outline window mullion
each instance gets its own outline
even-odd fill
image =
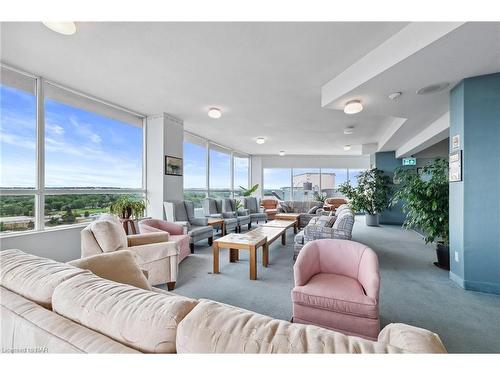
[[[36,124],[36,191],[37,191],[35,199],[35,230],[44,230],[44,206],[45,198],[44,194],[45,184],[45,119],[44,106],[43,83],[43,79],[39,76],[36,80],[36,101],[37,105]]]

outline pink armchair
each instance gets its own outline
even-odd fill
[[[184,228],[182,225],[161,220],[155,219],[144,219],[139,222],[139,229],[140,233],[144,233],[167,232],[169,235],[169,240],[174,242],[178,244],[179,250],[179,263],[186,258],[190,254],[190,250],[189,245],[190,239],[189,235],[184,233]]]
[[[377,254],[373,250],[362,244],[353,241],[334,239],[323,239],[308,242],[299,254],[294,267],[295,286],[292,291],[293,313],[293,322],[297,323],[312,324],[344,333],[376,341],[380,330],[379,309],[378,307],[380,280]]]

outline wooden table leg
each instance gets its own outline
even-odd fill
[[[284,231],[281,237],[281,239],[282,245],[286,245],[286,231]]]
[[[266,242],[263,246],[263,254],[262,261],[263,267],[268,267],[269,261],[269,244]]]
[[[294,234],[297,234],[298,232],[298,221],[295,221],[294,226]]]
[[[219,272],[219,248],[217,242],[214,242],[212,247],[213,253],[213,272],[214,274],[218,274]]]
[[[250,256],[250,279],[252,280],[256,280],[257,278],[257,257],[256,248],[257,247],[253,246],[249,248]]]
[[[239,260],[239,250],[237,249],[230,249],[229,254],[229,258],[230,262],[235,262]]]

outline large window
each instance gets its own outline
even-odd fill
[[[291,168],[264,168],[263,173],[263,191],[265,196],[273,197],[280,200],[291,200]]]
[[[364,169],[330,168],[264,168],[263,173],[263,191],[265,197],[273,197],[282,200],[290,200],[303,201],[314,200],[314,192],[321,192],[328,197],[342,196],[337,190],[341,184],[348,181],[355,186],[357,185],[356,177]]]
[[[26,75],[6,67],[2,67],[0,94],[1,163],[0,232],[21,231],[82,223],[95,219],[100,213],[108,211],[111,204],[122,194],[135,194],[143,198],[145,193],[143,186],[143,121],[142,117],[43,80]],[[36,117],[39,108],[41,117]],[[43,92],[43,98],[36,93]]]
[[[231,196],[231,155],[230,151],[224,149],[214,145],[210,145],[210,150],[209,154],[210,160],[209,164],[210,168],[209,175],[209,196],[216,198],[226,198]]]
[[[204,141],[195,137],[186,135],[183,148],[184,162],[184,199],[189,200],[194,202],[196,208],[201,208],[201,200],[207,196],[207,147]]]
[[[208,196],[216,198],[223,198],[237,196],[241,195],[241,187],[248,188],[249,184],[250,162],[250,156],[215,144],[205,139],[191,133],[185,132],[184,137],[184,199],[195,202],[195,215],[202,215],[200,210],[202,206],[201,201]],[[209,167],[207,171],[207,164]]]

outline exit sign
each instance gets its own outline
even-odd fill
[[[416,164],[416,158],[411,157],[409,158],[403,158],[402,161],[402,165],[405,166],[415,166]]]

